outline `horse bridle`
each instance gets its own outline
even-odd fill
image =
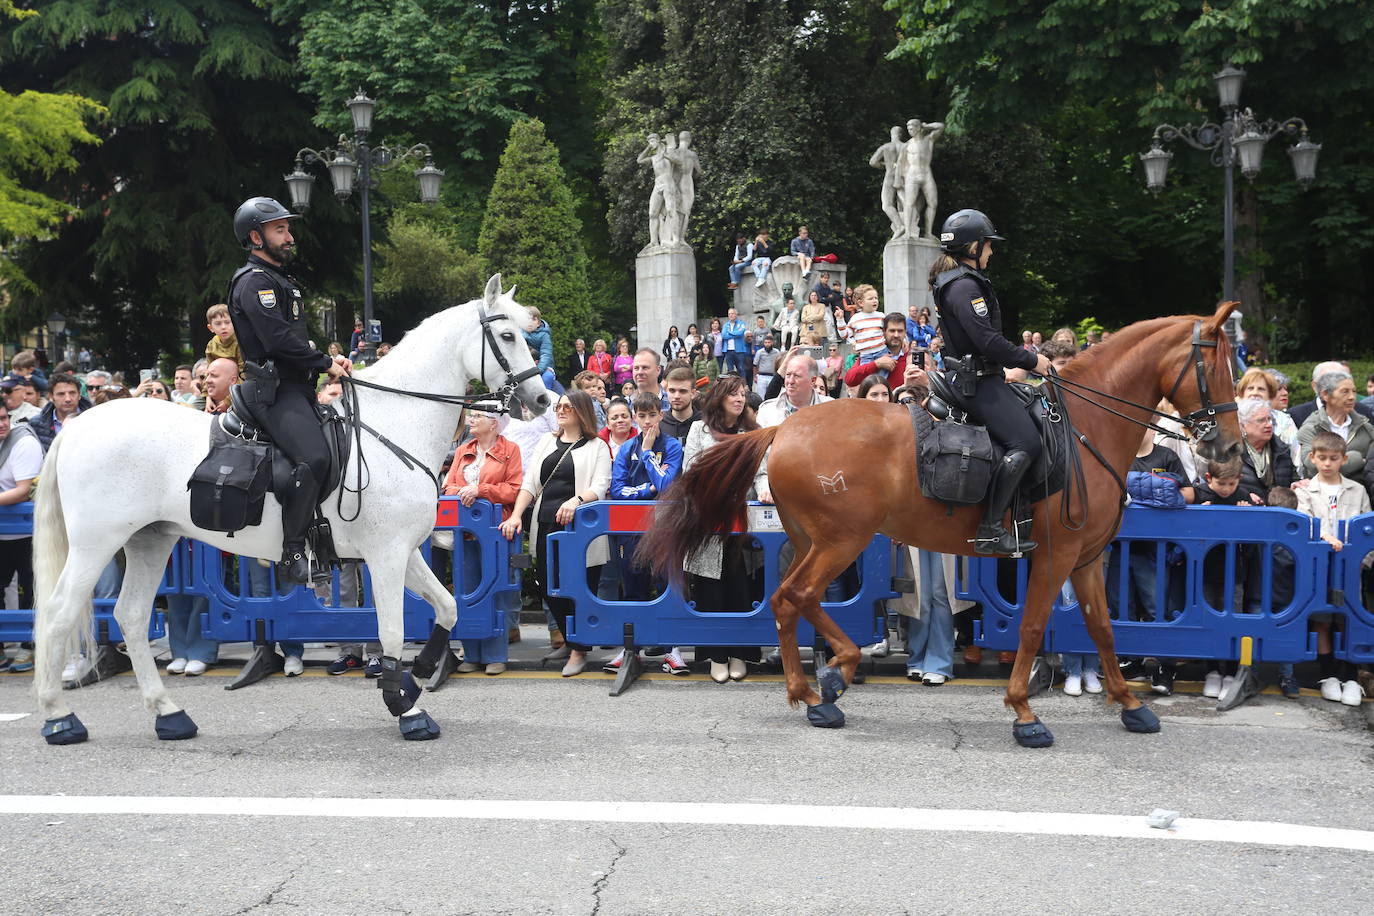
[[[1198,442],[1209,442],[1217,436],[1219,429],[1217,414],[1237,411],[1238,405],[1234,399],[1218,404],[1212,403],[1202,352],[1203,348],[1218,349],[1218,340],[1205,340],[1201,338],[1201,321],[1195,321],[1193,326],[1191,355],[1182,368],[1167,398],[1172,403],[1188,372],[1190,360],[1195,371],[1201,407],[1180,419],[1183,426],[1191,431]]]
[[[486,354],[490,349],[499,367],[506,375],[506,381],[495,395],[499,403],[507,404],[514,395],[519,386],[527,379],[542,375],[536,364],[519,373],[513,373],[508,360],[497,344],[494,334],[490,326],[493,322],[510,317],[503,314],[487,315],[483,302],[477,301],[479,322],[483,335],[483,344],[481,358],[481,378],[485,379],[485,368]]]

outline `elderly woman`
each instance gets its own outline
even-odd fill
[[[1288,451],[1281,442],[1275,441],[1272,409],[1267,401],[1250,398],[1238,401],[1238,415],[1244,442],[1239,490],[1242,496],[1254,504],[1265,504],[1269,490],[1276,486],[1289,488],[1295,479],[1294,466]]]
[[[1258,368],[1250,368],[1241,378],[1236,387],[1236,400],[1251,399],[1264,400],[1270,404],[1273,422],[1273,436],[1281,441],[1289,450],[1295,467],[1299,459],[1299,448],[1297,438],[1297,427],[1285,411],[1275,406],[1275,400],[1278,396],[1279,388],[1278,379],[1269,371]]]
[[[509,519],[523,479],[522,457],[518,447],[502,435],[510,420],[495,400],[475,403],[468,413],[468,425],[472,437],[458,447],[444,484],[444,495],[457,496],[462,505],[471,506],[477,498],[487,500],[501,508],[503,522]],[[499,634],[485,639],[463,639],[464,660],[457,670],[465,674],[484,668],[486,675],[499,675],[506,670],[509,646],[509,629],[518,626],[519,595],[504,592],[506,625]],[[481,579],[481,557],[477,542],[464,536],[461,547],[462,592],[470,591]]]
[[[1346,459],[1341,468],[1341,475],[1365,483],[1366,459],[1374,443],[1374,424],[1355,410],[1356,392],[1352,375],[1343,371],[1330,371],[1317,376],[1314,383],[1320,404],[1299,429],[1302,465],[1306,477],[1315,476],[1315,470],[1309,455],[1312,438],[1320,430],[1328,430],[1341,436],[1347,444]]]

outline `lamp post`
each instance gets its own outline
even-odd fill
[[[1180,127],[1164,124],[1155,128],[1150,151],[1140,155],[1146,174],[1147,187],[1157,195],[1164,187],[1169,163],[1173,156],[1164,146],[1177,139],[1196,149],[1210,152],[1212,164],[1224,170],[1223,232],[1224,236],[1223,300],[1233,300],[1235,291],[1234,262],[1234,196],[1233,173],[1237,162],[1246,179],[1252,181],[1259,175],[1264,147],[1268,141],[1284,133],[1299,138],[1288,150],[1297,181],[1306,189],[1314,180],[1317,157],[1322,145],[1309,141],[1307,124],[1300,118],[1289,118],[1283,121],[1258,120],[1250,108],[1240,109],[1240,92],[1245,76],[1244,70],[1229,64],[1213,76],[1224,117],[1221,124],[1210,122]]]
[[[369,146],[375,102],[360,91],[346,103],[352,119],[354,135],[351,139],[341,133],[335,147],[318,150],[303,148],[297,153],[293,172],[283,177],[287,184],[292,208],[301,213],[308,211],[314,178],[305,168],[320,163],[328,170],[335,197],[342,202],[350,198],[355,184],[359,187],[362,216],[362,233],[364,300],[364,334],[359,350],[368,351],[374,342],[369,339],[374,327],[371,229],[370,224],[370,193],[374,185],[373,172],[398,167],[406,161],[424,159],[424,165],[413,172],[419,184],[421,202],[428,204],[437,203],[444,172],[436,167],[429,146],[418,143],[406,149],[394,149],[385,145]]]
[[[65,332],[66,318],[59,312],[55,311],[48,316],[46,321],[49,332],[49,337],[54,353],[53,364],[63,362],[64,356],[63,347],[61,341],[61,335]]]

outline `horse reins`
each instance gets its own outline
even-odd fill
[[[341,398],[344,406],[343,419],[357,455],[354,488],[349,488],[341,468],[337,502],[337,509],[341,521],[352,522],[361,514],[362,494],[368,485],[364,481],[364,473],[367,467],[362,445],[362,433],[367,432],[393,453],[409,471],[418,468],[424,471],[435,485],[436,495],[441,495],[442,485],[436,473],[432,471],[418,458],[362,420],[356,390],[358,386],[385,392],[497,414],[510,412],[508,406],[520,384],[541,374],[536,365],[517,373],[513,371],[507,358],[498,345],[490,326],[493,322],[510,317],[503,314],[488,315],[482,301],[477,300],[479,324],[483,332],[480,377],[485,380],[485,366],[488,349],[492,352],[498,366],[507,377],[498,392],[476,395],[422,392],[388,386],[347,375],[339,376],[341,382],[346,381]],[[358,498],[355,514],[351,517],[344,517],[343,502],[345,492],[356,494]],[[479,405],[481,401],[496,400],[502,407],[494,408]]]

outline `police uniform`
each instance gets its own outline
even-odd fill
[[[991,283],[982,273],[966,264],[938,275],[934,292],[941,319],[940,332],[944,339],[946,355],[962,359],[971,356],[970,364],[951,373],[951,383],[959,391],[970,373],[976,375],[975,394],[962,400],[961,406],[988,429],[991,436],[1008,452],[1024,451],[1032,462],[1041,452],[1040,436],[1022,401],[1006,384],[1003,368],[1012,367],[1033,371],[1037,365],[1037,355],[1011,343],[1003,334],[1000,306]]]
[[[227,299],[230,315],[244,360],[262,364],[270,359],[280,376],[274,404],[260,409],[272,440],[297,466],[297,486],[291,492],[283,509],[284,540],[288,543],[303,541],[328,471],[329,451],[315,407],[315,385],[318,375],[332,366],[332,359],[309,344],[303,297],[297,282],[283,270],[252,253],[245,266],[237,272],[231,282]]]

